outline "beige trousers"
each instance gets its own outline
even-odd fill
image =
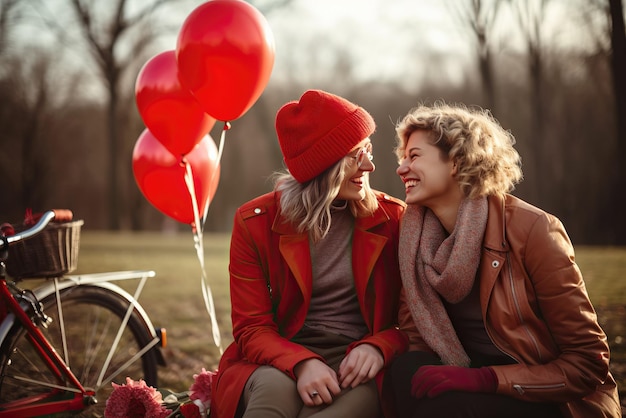
[[[242,398],[245,407],[244,418],[377,418],[381,416],[377,387],[373,380],[352,389],[345,389],[333,400],[332,404],[313,407],[305,406],[297,391],[296,382],[286,374],[271,366],[260,366],[250,377],[245,386]],[[337,371],[340,363],[344,357],[350,340],[345,337],[327,333],[317,334],[297,341],[323,357],[331,368]]]

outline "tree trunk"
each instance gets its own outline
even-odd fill
[[[491,54],[487,50],[480,58],[480,62],[479,64],[483,90],[484,90],[485,103],[485,107],[495,114],[495,92],[494,79],[493,72],[491,66]]]
[[[615,222],[614,239],[616,245],[626,245],[626,192],[626,169],[623,162],[626,157],[626,80],[624,76],[626,72],[626,33],[624,21],[622,0],[609,0],[611,19],[611,42],[612,50],[611,63],[613,76],[617,129],[617,152],[615,156],[613,177],[614,187],[609,197],[615,204],[608,203],[612,211],[612,218]]]
[[[119,175],[119,153],[117,125],[116,121],[117,105],[117,89],[115,80],[109,79],[109,98],[107,112],[108,137],[109,149],[109,228],[112,230],[120,230],[120,198]]]

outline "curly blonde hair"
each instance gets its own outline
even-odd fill
[[[515,139],[511,133],[503,129],[497,120],[486,110],[475,108],[471,109],[464,105],[451,105],[438,101],[432,106],[420,105],[410,110],[396,125],[397,143],[395,150],[396,155],[399,160],[403,159],[407,142],[412,133],[417,130],[427,130],[432,144],[439,148],[443,161],[455,161],[458,170],[456,177],[464,194],[470,198],[498,194],[502,195],[512,191],[522,179],[521,158],[514,147]]]

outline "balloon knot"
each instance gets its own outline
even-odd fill
[[[223,129],[224,131],[232,129],[231,128],[231,123],[227,121],[224,122],[224,127]]]

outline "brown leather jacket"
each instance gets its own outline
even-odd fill
[[[503,352],[515,360],[517,364],[492,367],[498,378],[497,393],[528,401],[560,402],[564,417],[580,418],[621,417],[618,394],[615,382],[609,371],[609,349],[606,335],[598,324],[596,314],[588,296],[581,272],[575,263],[573,247],[561,222],[555,217],[515,197],[508,195],[504,198],[489,196],[489,212],[480,265],[477,278],[480,282],[480,298],[483,320],[492,342]],[[409,336],[411,350],[431,351],[417,332],[402,293],[399,317],[400,326]]]

